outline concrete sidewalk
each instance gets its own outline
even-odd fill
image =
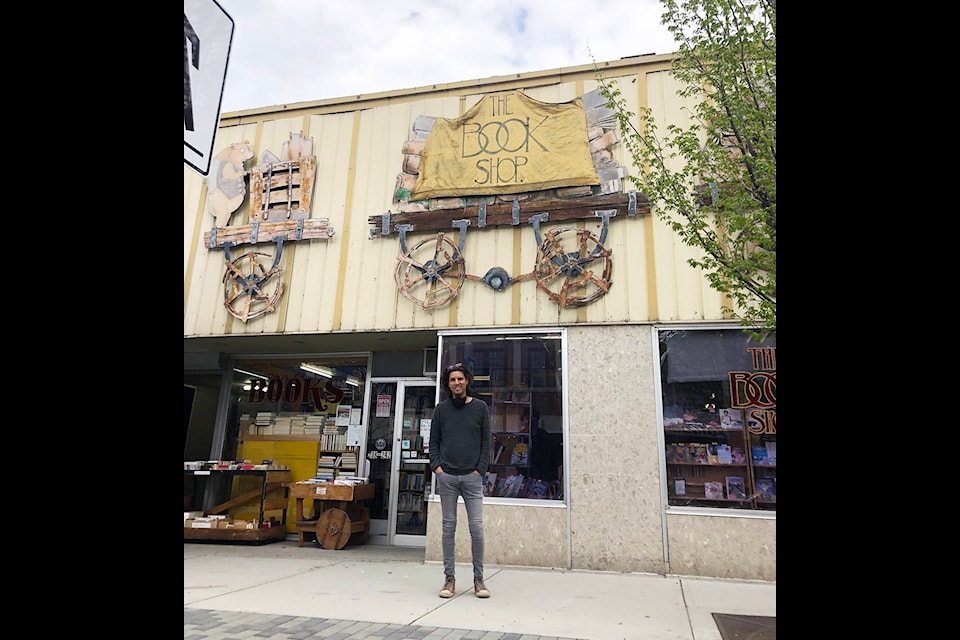
[[[184,640],[217,640],[255,636],[277,640],[315,638],[345,639],[470,638],[478,639],[677,640],[724,640],[711,613],[776,617],[776,583],[655,575],[487,566],[485,580],[492,597],[482,600],[473,595],[470,564],[457,564],[457,595],[447,600],[437,597],[444,578],[439,562],[425,562],[423,548],[350,545],[340,550],[327,550],[310,541],[300,548],[294,540],[255,546],[184,542]]]

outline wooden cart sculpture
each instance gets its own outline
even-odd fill
[[[519,201],[488,207],[484,201],[462,210],[466,217],[450,221],[450,211],[442,211],[372,216],[367,220],[374,226],[369,237],[385,236],[395,231],[399,234],[401,252],[395,270],[395,279],[400,293],[426,310],[448,304],[457,296],[466,280],[480,282],[497,291],[502,291],[515,282],[534,279],[539,289],[561,307],[579,307],[598,299],[610,291],[612,264],[611,251],[604,246],[610,220],[620,212],[630,216],[649,212],[649,205],[642,193],[632,192],[582,198],[533,201],[522,214]],[[463,249],[467,229],[474,225],[479,229],[487,226],[520,225],[523,221],[532,225],[538,247],[537,260],[533,271],[513,277],[501,267],[492,267],[482,276],[468,274]],[[599,237],[587,229],[566,227],[543,231],[541,225],[551,220],[556,221],[595,218],[603,220]],[[438,230],[437,234],[408,248],[407,234],[416,231]],[[456,245],[442,229],[452,228],[460,230]]]
[[[268,150],[263,152],[259,164],[248,172],[243,171],[243,163],[254,156],[247,142],[234,143],[221,151],[208,179],[207,210],[215,217],[216,225],[204,237],[205,244],[209,249],[223,248],[226,267],[224,277],[224,304],[230,314],[244,322],[274,311],[284,291],[281,263],[283,242],[332,238],[334,233],[326,218],[310,218],[311,200],[316,171],[316,158],[313,154],[313,140],[291,132],[289,141],[283,143],[280,159]],[[249,225],[226,226],[230,217],[242,204],[245,191],[244,176],[249,176],[251,197]],[[271,241],[277,245],[272,261],[267,253],[251,251],[233,259],[230,249],[242,243],[257,244]]]

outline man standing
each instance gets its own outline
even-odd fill
[[[440,497],[442,517],[442,547],[445,581],[439,597],[450,598],[455,594],[455,533],[457,525],[457,497],[463,497],[471,540],[474,587],[476,597],[487,598],[490,594],[484,583],[484,545],[482,511],[483,503],[483,476],[487,471],[490,460],[491,437],[490,418],[487,403],[467,393],[475,377],[461,362],[445,368],[441,384],[450,397],[435,406],[432,416],[430,435],[430,468],[436,475],[436,490]]]

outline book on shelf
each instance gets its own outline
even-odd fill
[[[514,465],[524,465],[528,464],[528,446],[523,442],[518,442],[514,447],[510,459],[510,464]]]
[[[764,444],[751,445],[751,450],[752,460],[754,464],[767,464],[767,450]]]
[[[746,494],[744,478],[736,476],[728,476],[725,478],[726,482],[727,497],[731,499],[746,499],[747,495]]]
[[[717,444],[717,458],[718,464],[733,464],[732,449],[730,445],[726,444]]]
[[[766,464],[772,465],[776,465],[776,441],[767,441],[765,444],[766,452],[767,456],[767,460]]]
[[[755,479],[755,484],[757,495],[761,500],[776,500],[776,482],[775,478],[760,477]]]
[[[744,448],[736,446],[731,447],[731,460],[732,464],[745,464],[746,460]]]
[[[689,443],[692,448],[693,446],[694,458],[693,462],[700,464],[708,464],[708,456],[707,445],[704,443]]]
[[[724,488],[722,483],[711,481],[704,482],[705,497],[709,499],[722,499],[724,496]]]
[[[522,489],[524,476],[521,474],[509,476],[505,479],[503,497],[517,497]]]
[[[535,499],[543,499],[552,498],[552,492],[550,486],[546,481],[539,479],[531,479],[526,482],[525,489],[525,493],[524,497]]]
[[[743,412],[739,409],[724,408],[719,410],[720,418],[720,425],[722,429],[737,430],[742,429],[743,425]]]
[[[686,485],[685,478],[674,478],[675,494],[678,496],[686,496]]]
[[[487,497],[492,497],[494,494],[494,490],[497,480],[497,473],[488,471],[483,477],[483,495]]]
[[[718,455],[718,443],[712,442],[707,445],[707,463],[713,465],[719,464]]]

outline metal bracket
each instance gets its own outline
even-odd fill
[[[479,204],[478,221],[478,228],[482,228],[486,226],[486,202],[484,201]]]
[[[459,260],[462,251],[466,233],[470,223],[467,219],[453,220],[451,226],[460,230],[457,248],[457,255],[452,257],[453,260]]]
[[[518,225],[519,223],[520,209],[519,200],[514,198],[512,208],[512,225]]]
[[[615,217],[617,212],[615,208],[608,210],[598,210],[593,212],[595,216],[602,218],[603,222],[601,234],[597,246],[592,253],[592,255],[598,255],[601,249],[600,245],[602,245],[606,242],[606,238],[608,230],[608,226],[610,218]]]
[[[628,208],[628,215],[633,216],[637,214],[637,210],[636,191],[630,191],[628,194],[629,199]]]
[[[407,232],[413,230],[413,224],[400,224],[395,227],[399,234],[399,239],[401,250],[401,254],[406,255],[408,252],[406,245],[405,237]]]

